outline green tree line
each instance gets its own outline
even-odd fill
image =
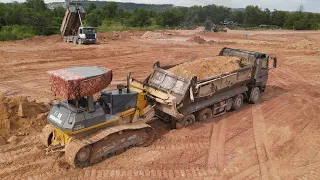
[[[163,11],[149,10],[145,8],[137,8],[132,11],[119,8],[117,3],[113,2],[109,2],[102,8],[97,8],[93,2],[86,10],[87,15],[85,19],[85,24],[89,26],[98,27],[99,30],[117,30],[114,25],[122,27],[119,29],[142,28],[154,27],[154,29],[167,28],[191,29],[196,27],[205,25],[210,27],[214,24],[218,24],[222,21],[226,20],[235,22],[239,25],[246,27],[255,27],[261,25],[272,25],[287,29],[306,30],[319,30],[320,14],[304,12],[302,6],[295,12],[289,12],[276,10],[262,9],[257,6],[248,6],[242,11],[234,11],[230,8],[223,6],[211,5],[203,6],[181,7],[169,8]],[[59,33],[59,28],[66,10],[61,7],[49,10],[43,0],[26,0],[26,3],[0,3],[0,41],[26,38],[36,35],[47,35]]]
[[[17,2],[5,4],[0,2],[0,41],[10,40],[21,39],[38,35],[49,35],[54,34],[59,32],[59,28],[63,18],[65,11],[64,7],[58,8],[51,10],[47,9],[46,5],[43,0],[26,0],[26,3],[17,3]]]

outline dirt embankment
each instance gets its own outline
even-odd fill
[[[217,43],[215,41],[211,40],[208,41],[199,36],[195,36],[191,38],[186,41],[198,44],[208,44],[213,45],[211,44]]]
[[[239,63],[239,58],[235,57],[218,56],[216,57],[205,58],[193,61],[183,63],[170,69],[169,70],[169,71],[185,78],[191,78],[195,75],[197,76],[199,80],[214,76],[228,72],[231,72],[240,68]]]
[[[316,43],[303,39],[305,40],[301,40],[295,43],[287,45],[285,45],[285,48],[290,49],[299,49],[314,50],[319,50],[319,48],[316,44]]]
[[[6,96],[0,93],[0,135],[5,139],[7,139],[14,135],[25,135],[30,134],[34,131],[40,131],[46,123],[45,118],[46,118],[46,114],[49,110],[49,106],[44,103],[39,103],[26,97],[20,96]]]
[[[144,39],[166,39],[170,38],[165,34],[160,32],[156,32],[148,31],[142,35],[141,38]]]
[[[144,32],[138,31],[125,31],[121,32],[115,31],[113,32],[98,32],[97,35],[98,42],[103,43],[103,42],[107,42],[113,40],[121,40],[138,38],[142,36]]]

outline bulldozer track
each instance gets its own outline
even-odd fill
[[[105,129],[80,139],[75,139],[73,140],[67,145],[65,155],[66,161],[71,165],[75,167],[84,167],[89,166],[92,162],[85,164],[81,165],[76,163],[75,159],[76,159],[77,154],[80,149],[89,145],[91,145],[105,139],[109,136],[116,133],[120,133],[120,131],[122,135],[122,131],[135,130],[149,129],[152,131],[146,142],[143,143],[142,146],[148,146],[153,141],[155,134],[154,129],[150,126],[146,124],[127,124],[123,125],[119,125],[111,128]],[[99,162],[103,160],[103,157],[101,156],[96,158],[100,158]],[[99,152],[92,152],[93,156],[94,154]],[[115,154],[117,153],[113,152],[111,152]],[[101,149],[102,151],[102,147],[100,147]]]

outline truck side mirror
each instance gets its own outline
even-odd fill
[[[272,59],[274,59],[273,66],[275,69],[277,66],[277,57],[276,56]]]

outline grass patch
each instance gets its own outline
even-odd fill
[[[26,38],[30,38],[36,35],[35,31],[32,27],[26,26],[13,25],[11,26],[4,26],[1,28],[0,35],[0,41],[16,40],[20,40]]]
[[[104,24],[98,27],[97,26],[97,31],[100,32],[104,32],[117,31],[121,31],[136,30],[147,31],[162,30],[166,29],[166,28],[156,25],[154,25],[146,27],[128,27],[119,23],[113,23],[111,24]]]

